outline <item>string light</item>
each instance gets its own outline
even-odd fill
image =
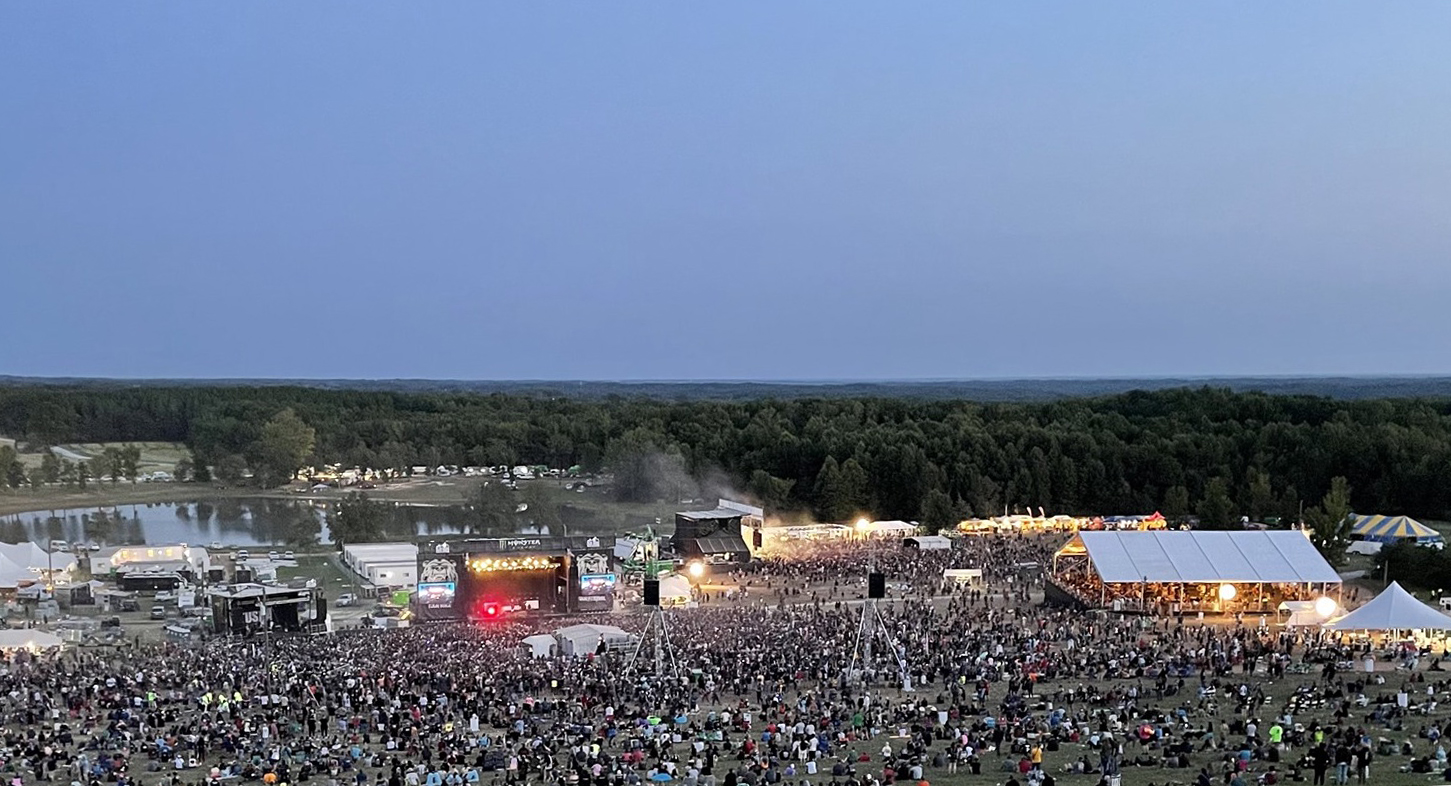
[[[475,572],[517,571],[524,570],[544,570],[553,569],[557,566],[554,560],[548,557],[526,556],[524,557],[482,558],[471,560],[469,564],[471,570]]]

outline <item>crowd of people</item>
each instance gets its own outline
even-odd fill
[[[558,620],[436,625],[315,635],[9,654],[0,677],[0,773],[15,786],[44,782],[79,786],[249,783],[336,786],[467,786],[478,783],[607,786],[678,782],[691,786],[881,786],[937,780],[1031,786],[1114,784],[1131,772],[1137,783],[1246,786],[1284,781],[1374,780],[1384,758],[1417,773],[1448,770],[1442,738],[1451,728],[1440,698],[1451,686],[1438,658],[1371,674],[1349,672],[1335,658],[1319,663],[1325,644],[1313,636],[1251,626],[1093,613],[1042,606],[1032,563],[1044,564],[1056,543],[1051,536],[1003,536],[957,539],[952,549],[917,552],[882,544],[802,544],[751,571],[711,580],[740,589],[736,603],[716,596],[697,608],[668,612],[673,655],[658,674],[651,659],[605,648],[585,657],[533,658],[520,640],[563,624]],[[894,593],[879,605],[882,630],[870,648],[860,647],[867,565],[888,574]],[[956,566],[982,569],[985,587],[946,585],[942,571]],[[646,618],[635,612],[612,621],[639,632]]]

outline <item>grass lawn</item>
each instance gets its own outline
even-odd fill
[[[323,588],[329,600],[335,599],[339,594],[346,592],[354,592],[354,577],[340,568],[333,556],[315,555],[298,556],[297,567],[279,567],[278,572],[278,580],[287,581],[298,578],[307,579],[316,579],[319,587]]]

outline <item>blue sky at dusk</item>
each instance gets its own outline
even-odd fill
[[[507,379],[843,379],[1451,372],[1451,4],[1443,3],[948,3],[6,3],[0,6],[0,293],[5,315],[0,374],[144,377],[389,377]]]

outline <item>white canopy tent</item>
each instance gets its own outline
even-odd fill
[[[684,576],[676,574],[661,577],[659,585],[661,603],[665,605],[682,605],[690,602],[692,595],[692,588],[688,579]]]
[[[951,550],[952,542],[949,538],[939,535],[918,535],[903,539],[903,547],[915,548],[921,551],[938,550]]]
[[[47,649],[62,646],[64,642],[60,637],[47,632],[31,629],[26,630],[18,629],[0,629],[0,650],[29,649]]]
[[[1451,617],[1420,601],[1400,586],[1398,582],[1392,582],[1388,588],[1366,604],[1341,618],[1325,624],[1325,629],[1339,631],[1431,630],[1451,630]]]
[[[549,658],[553,655],[557,647],[557,641],[554,636],[546,634],[536,634],[524,638],[521,642],[521,647],[527,648],[531,657],[537,659]]]

